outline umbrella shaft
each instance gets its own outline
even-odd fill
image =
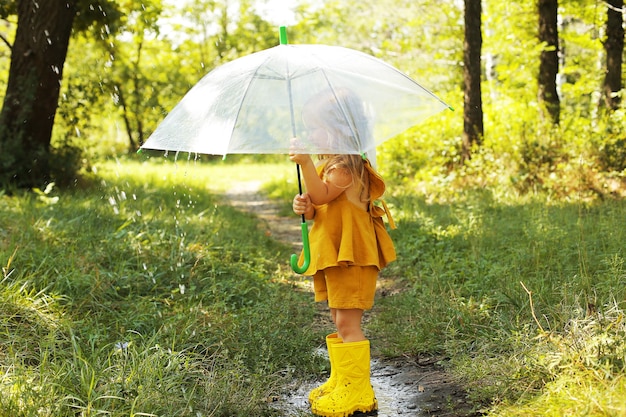
[[[302,195],[303,193],[302,187],[301,176],[300,165],[298,164],[296,164],[297,174],[298,182],[299,194]],[[302,224],[306,222],[305,215],[303,214],[301,216],[302,220]]]

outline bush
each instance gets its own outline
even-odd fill
[[[622,172],[626,170],[626,128],[623,122],[626,110],[620,109],[611,114],[607,122],[603,132],[598,132],[597,138],[594,143],[599,164],[599,169],[605,171]]]

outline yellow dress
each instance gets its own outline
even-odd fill
[[[380,270],[396,258],[395,248],[382,219],[383,215],[387,215],[391,227],[396,228],[385,204],[381,201],[383,208],[373,203],[383,195],[385,187],[383,179],[371,166],[368,160],[364,160],[365,168],[368,172],[369,182],[370,202],[367,212],[349,201],[345,193],[340,194],[335,200],[323,205],[315,206],[315,213],[314,222],[309,234],[311,262],[304,275],[313,275],[319,270],[334,266],[375,266]],[[318,174],[322,176],[323,166],[318,168]]]

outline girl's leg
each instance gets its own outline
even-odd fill
[[[351,415],[358,411],[364,413],[376,410],[378,406],[374,391],[370,382],[370,343],[365,339],[361,326],[364,310],[371,308],[373,304],[378,270],[374,267],[367,268],[357,267],[333,268],[326,272],[326,283],[328,287],[328,297],[331,314],[339,335],[343,342],[332,344],[330,348],[333,354],[335,371],[337,380],[333,391],[326,395],[322,396],[312,403],[312,410],[316,415],[325,416],[344,416]]]
[[[359,309],[331,309],[331,315],[333,316],[333,320],[337,328],[339,336],[343,339],[344,343],[357,342],[365,340],[364,334],[361,328],[361,323],[363,314],[363,310]]]

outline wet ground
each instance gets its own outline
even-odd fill
[[[372,363],[372,370],[371,381],[375,391],[379,405],[378,416],[391,417],[404,416],[441,416],[456,417],[477,415],[472,412],[465,400],[465,392],[456,384],[436,365],[419,366],[400,360],[384,360],[373,358]],[[278,398],[274,405],[286,417],[304,417],[312,416],[307,398],[309,391],[322,381],[302,382],[294,381],[293,386],[288,388],[288,392],[282,398]]]
[[[400,358],[388,359],[373,357],[371,379],[379,404],[378,416],[383,417],[411,416],[466,417],[479,416],[468,403],[466,392],[437,362],[435,358],[418,362],[412,358]],[[258,192],[261,182],[249,182],[235,185],[226,196],[232,205],[242,210],[254,213],[262,222],[267,234],[293,246],[295,251],[299,251],[301,244],[301,231],[298,216],[280,217],[278,208],[269,200]],[[302,381],[294,380],[286,389],[282,396],[275,398],[273,405],[285,417],[308,417],[312,416],[308,402],[308,392],[324,381]],[[321,326],[327,326],[325,315],[320,313]],[[328,356],[325,347],[320,347],[318,351],[320,355]]]

